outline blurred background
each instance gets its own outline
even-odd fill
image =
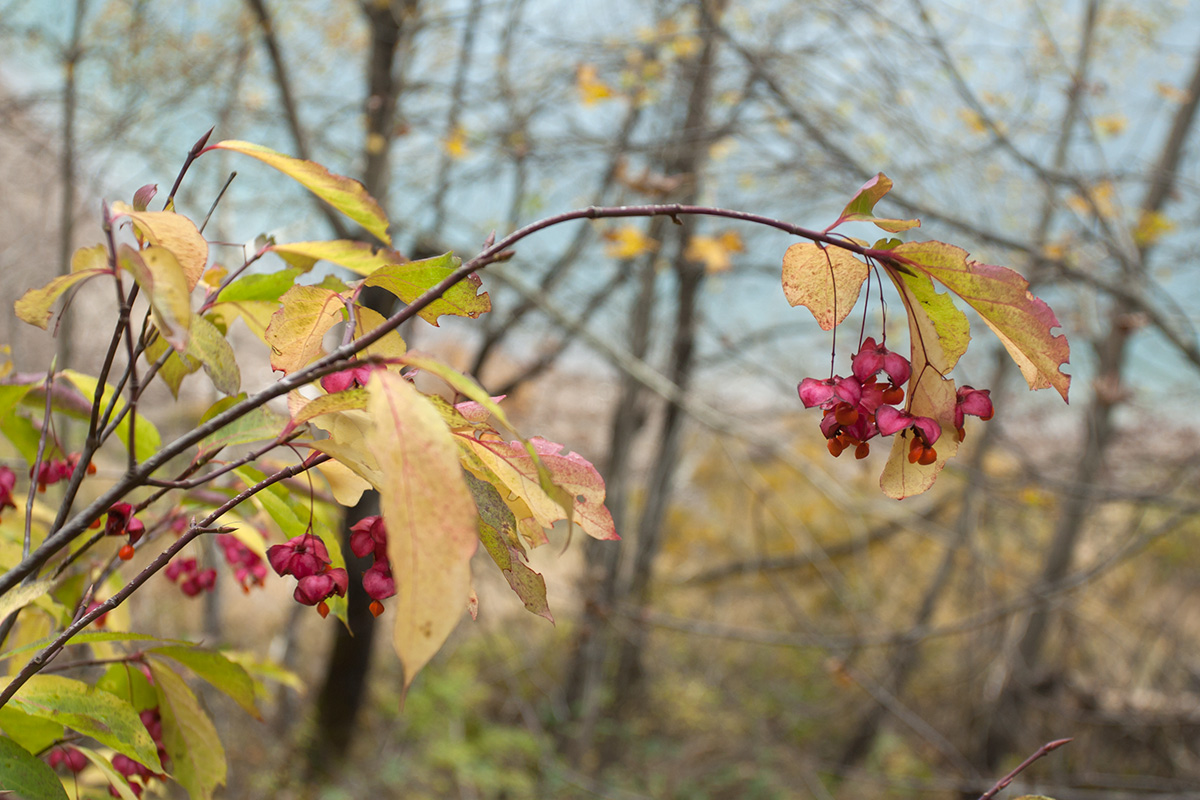
[[[897,184],[878,210],[923,221],[907,238],[952,241],[982,261],[1015,267],[1055,309],[1072,346],[1070,406],[1052,392],[1032,393],[983,324],[954,378],[992,391],[995,419],[968,422],[965,446],[929,494],[895,503],[878,491],[883,447],[864,461],[834,460],[794,388],[803,376],[827,377],[833,340],[779,291],[785,234],[716,218],[566,224],[522,243],[514,260],[482,274],[495,310],[481,321],[406,329],[406,339],[470,372],[517,413],[522,431],[565,443],[600,468],[623,541],[603,544],[561,531],[532,560],[548,579],[554,624],[525,612],[497,574],[479,564],[480,619],[463,623],[399,708],[400,683],[385,627],[337,637],[335,622],[297,613],[273,575],[260,598],[229,589],[192,602],[172,590],[131,609],[136,625],[256,650],[300,674],[305,686],[281,689],[259,724],[232,707],[219,715],[233,767],[225,797],[708,798],[976,796],[1047,740],[1075,737],[1020,778],[1023,790],[1063,798],[1200,797],[1200,484],[1198,280],[1200,5],[1182,0],[951,2],[947,0],[703,0],[579,3],[556,0],[0,0],[0,272],[11,299],[68,267],[72,248],[97,241],[100,200],[126,200],[150,182],[165,196],[189,147],[212,125],[216,139],[247,139],[359,178],[389,211],[397,248],[414,258],[450,250],[469,258],[486,238],[565,209],[671,201],[720,205],[824,229],[864,181],[883,171]],[[215,152],[193,166],[176,204],[201,219],[237,169],[207,228],[217,260],[240,261],[244,244],[265,233],[285,242],[356,235],[286,178]],[[51,354],[84,370],[113,310],[81,300],[54,339],[0,311],[17,371],[44,370]],[[836,342],[836,371],[846,374],[860,324],[902,349],[907,333],[894,294],[859,307]],[[215,397],[197,379],[161,417],[184,430]],[[247,388],[271,378],[261,343],[247,335],[239,356]]]

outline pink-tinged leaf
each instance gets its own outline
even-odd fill
[[[43,329],[47,328],[53,304],[72,286],[95,276],[108,273],[108,269],[85,269],[56,277],[43,287],[27,291],[14,305],[16,316],[23,321]]]
[[[427,259],[399,264],[387,264],[373,271],[362,283],[366,286],[377,286],[391,293],[406,303],[411,303],[447,277],[461,266],[461,259],[447,253]],[[475,318],[491,310],[490,298],[486,292],[480,294],[481,279],[473,274],[456,283],[440,297],[418,312],[419,317],[436,326],[438,317],[446,315]]]
[[[506,429],[515,436],[519,436],[502,407],[478,383],[437,360],[416,352],[409,352],[400,359],[403,363],[440,378],[458,393],[477,403]],[[570,492],[558,484],[550,470],[545,465],[531,443],[521,439],[520,445],[531,458],[542,492],[560,507],[569,523],[573,522],[575,502]]]
[[[856,303],[863,283],[869,272],[869,266],[846,251],[836,247],[820,247],[812,242],[794,244],[787,249],[783,260],[782,283],[785,296],[793,307],[801,305],[809,309],[823,330],[830,330],[845,319]]]
[[[1012,269],[967,260],[966,250],[939,242],[922,242],[901,245],[891,252],[907,264],[926,273],[941,283],[975,309],[1001,341],[1021,371],[1031,389],[1055,388],[1066,401],[1071,378],[1060,370],[1069,361],[1069,343],[1063,334],[1054,335],[1051,331],[1061,325],[1047,304],[1030,293],[1028,282]]]
[[[118,250],[118,263],[120,267],[130,272],[149,301],[156,326],[164,339],[178,352],[187,352],[192,315],[187,278],[172,251],[158,245],[150,245],[139,251],[123,243]]]
[[[316,163],[291,157],[249,142],[229,140],[218,143],[210,147],[239,152],[257,159],[294,179],[318,197],[340,212],[361,225],[381,241],[390,244],[388,230],[389,224],[383,209],[367,192],[360,182],[347,177],[331,173],[324,167]]]
[[[547,601],[545,579],[521,560],[520,553],[507,544],[504,538],[493,528],[485,523],[479,522],[479,536],[488,554],[500,569],[510,587],[522,601],[526,610],[553,623],[554,620]]]
[[[407,381],[391,372],[375,371],[370,378],[368,412],[373,425],[369,443],[387,479],[380,488],[380,508],[388,530],[387,549],[396,585],[393,643],[403,665],[405,692],[419,671],[441,647],[466,608],[471,590],[469,562],[477,547],[477,515],[459,463],[458,448],[436,409]]]
[[[605,489],[603,480],[592,464],[576,453],[561,454],[562,445],[533,436],[529,445],[551,476],[555,485],[574,498],[573,509],[574,522],[593,538],[604,540],[619,540],[610,512],[604,505]],[[542,528],[550,528],[556,521],[568,519],[560,504],[549,496],[540,486],[537,463],[522,443],[460,437],[466,440],[474,453],[503,483],[510,491],[525,501],[535,522]]]
[[[883,230],[894,233],[905,231],[921,225],[918,219],[903,219],[876,218],[873,212],[874,206],[891,190],[893,183],[883,173],[879,173],[863,185],[847,205],[837,220],[825,230],[831,230],[846,221],[864,221],[873,223]]]
[[[280,300],[280,307],[273,315],[265,333],[265,338],[272,351],[271,365],[274,370],[290,373],[306,366],[324,353],[323,338],[330,329],[344,318],[345,305],[340,295],[328,290],[313,286],[297,285],[288,290]]]
[[[113,217],[127,216],[134,222],[141,237],[149,244],[161,246],[171,252],[185,275],[187,289],[189,293],[198,284],[207,265],[208,253],[208,244],[193,222],[185,216],[169,211],[156,212],[138,211],[133,207],[120,202],[114,202],[111,207]]]
[[[553,622],[553,618],[548,605],[544,578],[524,563],[525,552],[517,531],[517,524],[514,514],[504,501],[495,487],[469,473],[465,473],[466,482],[479,514],[479,536],[490,556],[497,565],[513,590],[523,602],[526,609]]]

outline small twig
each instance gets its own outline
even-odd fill
[[[232,182],[236,178],[237,172],[233,170],[211,205],[210,208],[198,230],[202,234],[217,206]]]
[[[979,800],[989,800],[1000,791],[1007,787],[1021,772],[1032,764],[1052,751],[1072,741],[1072,738],[1066,738],[1046,743],[1009,773],[998,781],[987,791],[980,796]]]
[[[53,397],[52,386],[56,369],[57,355],[52,360],[45,382],[46,398],[42,428],[39,435],[38,445],[34,462],[31,468],[29,489],[26,502],[23,547],[23,557],[27,557],[31,550],[32,544],[31,528],[33,507],[38,483],[37,477],[44,459],[48,434],[51,424],[52,401]]]

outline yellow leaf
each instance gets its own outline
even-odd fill
[[[1086,196],[1074,193],[1067,198],[1066,202],[1069,208],[1081,216],[1090,216],[1095,212],[1105,219],[1114,219],[1118,214],[1114,187],[1111,181],[1104,181],[1091,188]]]
[[[462,159],[468,156],[470,152],[467,146],[467,135],[465,129],[460,125],[455,127],[443,141],[443,148],[450,157],[456,160]]]
[[[477,514],[459,464],[458,447],[434,405],[401,376],[378,370],[370,378],[368,412],[372,423],[370,444],[387,479],[380,487],[380,506],[387,529],[387,548],[395,583],[393,645],[403,665],[405,692],[419,671],[441,647],[466,609],[471,594],[470,560],[477,546]]]
[[[690,58],[700,51],[702,41],[698,36],[684,34],[673,38],[670,43],[670,50],[676,57],[683,58]]]
[[[207,264],[208,256],[208,244],[193,222],[185,216],[169,211],[154,212],[136,211],[133,207],[121,202],[114,202],[110,209],[114,217],[127,216],[134,222],[140,235],[151,245],[159,245],[170,251],[186,278],[186,287],[189,292],[198,284]]]
[[[205,271],[201,279],[201,283],[207,288],[211,289],[215,289],[219,288],[222,281],[227,277],[228,273],[227,268],[215,263],[212,267]]]
[[[964,108],[959,110],[958,115],[959,117],[973,133],[982,134],[986,132],[987,128],[980,114],[973,110]]]
[[[1175,225],[1163,212],[1155,211],[1143,213],[1139,222],[1133,233],[1134,240],[1140,246],[1147,246],[1156,242],[1165,234],[1175,229]]]
[[[339,175],[333,174],[319,164],[290,157],[261,146],[246,142],[230,140],[209,146],[242,153],[257,159],[294,179],[325,202],[359,224],[382,241],[389,244],[388,221],[381,207],[366,191],[361,182]]]
[[[273,370],[288,373],[301,369],[324,353],[323,338],[332,327],[343,319],[344,303],[337,293],[315,286],[295,285],[280,298],[280,306],[272,316],[264,337],[272,349],[271,364]]]
[[[1189,97],[1188,93],[1184,90],[1161,81],[1157,81],[1155,85],[1156,92],[1166,99],[1177,104],[1182,104],[1186,103]]]
[[[603,238],[610,243],[605,248],[606,255],[613,258],[622,259],[630,259],[647,252],[653,252],[658,249],[659,243],[644,234],[641,229],[633,225],[626,225],[614,230],[606,231]]]
[[[1118,113],[1099,117],[1095,119],[1095,124],[1097,129],[1102,135],[1111,136],[1115,136],[1124,132],[1128,125],[1128,119],[1123,115]]]
[[[744,249],[740,237],[734,232],[728,231],[718,237],[698,236],[693,236],[689,241],[686,253],[688,259],[704,264],[707,271],[711,273],[728,271],[732,266],[731,253],[740,252]]]
[[[94,246],[77,249],[73,254],[71,260],[71,272],[94,270],[102,271],[108,269],[109,265],[107,246],[99,244]]]
[[[590,64],[582,64],[577,68],[576,81],[576,88],[580,95],[581,101],[585,106],[593,105],[602,100],[612,97],[614,93],[610,87],[598,77],[596,67]]]

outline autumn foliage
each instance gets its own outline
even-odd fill
[[[360,183],[246,141],[207,145],[207,135],[190,152],[175,188],[194,160],[215,149],[241,154],[288,175],[379,241],[263,242],[238,265],[219,264],[199,225],[174,207],[174,190],[161,210],[150,211],[154,187],[104,207],[105,242],[76,251],[71,272],[27,292],[15,305],[20,320],[47,329],[58,301],[92,280],[113,285],[117,318],[105,359],[94,376],[51,366],[41,379],[0,384],[0,406],[17,420],[0,427],[17,455],[0,470],[4,573],[0,580],[5,656],[23,663],[0,693],[4,710],[0,782],[34,799],[63,796],[51,767],[77,772],[84,758],[105,772],[117,797],[138,796],[150,781],[175,780],[193,797],[210,798],[225,779],[225,758],[213,724],[180,673],[182,667],[228,695],[254,716],[257,672],[228,653],[105,628],[108,615],[160,571],[188,597],[209,591],[221,572],[181,552],[200,536],[217,537],[229,572],[247,594],[270,580],[294,580],[294,601],[345,621],[348,576],[326,497],[349,507],[367,490],[379,491],[381,514],[354,526],[351,549],[374,560],[363,581],[374,613],[389,621],[406,691],[475,601],[470,565],[480,543],[528,611],[552,621],[544,579],[527,564],[528,550],[546,543],[554,527],[577,527],[596,540],[618,539],[600,475],[586,458],[542,437],[522,437],[510,422],[502,398],[432,355],[409,350],[397,329],[414,316],[435,327],[443,317],[478,318],[492,307],[478,272],[513,256],[516,243],[538,230],[573,220],[703,214],[783,229],[804,240],[784,254],[782,284],[788,302],[808,308],[824,331],[846,322],[861,294],[882,296],[885,277],[905,308],[910,335],[907,356],[877,332],[862,337],[846,374],[800,381],[802,405],[823,410],[820,428],[835,456],[850,448],[864,458],[874,437],[895,436],[881,479],[883,492],[898,499],[928,490],[965,435],[965,415],[987,419],[994,413],[987,390],[958,385],[949,375],[970,342],[968,319],[950,295],[966,303],[1004,344],[1032,388],[1055,388],[1066,400],[1068,347],[1053,313],[1013,270],[971,261],[963,250],[943,242],[859,241],[836,232],[844,222],[871,222],[892,235],[911,231],[919,222],[873,215],[892,183],[882,174],[866,182],[831,226],[818,232],[738,211],[679,205],[591,208],[550,217],[488,244],[466,263],[451,253],[414,261],[391,249],[388,219]],[[164,443],[143,399],[145,387],[160,381],[177,397],[184,379],[202,373],[220,396],[187,433]],[[228,333],[238,319],[262,341],[274,374],[266,388],[247,394]],[[67,647],[103,649],[113,668],[91,683],[42,670]],[[729,231],[710,240],[694,239],[692,258],[719,272],[744,244]],[[368,287],[386,291],[400,309],[386,317],[362,303]],[[617,231],[609,242],[615,254],[652,246]],[[36,641],[24,631],[34,618],[51,620],[51,635]],[[121,578],[120,562],[145,552],[144,569]],[[320,262],[342,269],[317,281],[310,272]],[[96,475],[95,463],[121,465]],[[60,753],[45,763],[32,754]],[[38,495],[55,486],[52,503]]]

